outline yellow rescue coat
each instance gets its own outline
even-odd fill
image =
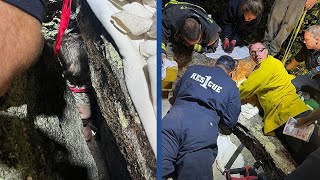
[[[291,82],[291,78],[280,61],[269,55],[266,59],[262,60],[257,66],[257,67],[249,76],[239,87],[241,100],[248,98],[254,95],[257,95],[259,102],[262,107],[264,111],[264,133],[267,135],[274,135],[273,129],[274,130],[286,123],[289,117],[293,117],[297,115],[310,109],[305,104],[299,97],[296,93],[296,89]]]

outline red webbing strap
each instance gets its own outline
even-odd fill
[[[59,28],[58,33],[56,39],[56,45],[54,50],[54,54],[57,55],[59,51],[60,50],[62,37],[65,31],[68,26],[70,18],[71,8],[72,0],[63,0],[63,4],[62,11],[61,15]]]
[[[87,89],[83,87],[69,87],[70,90],[75,93],[83,93],[87,92]]]

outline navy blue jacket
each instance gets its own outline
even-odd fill
[[[253,20],[249,22],[246,22],[243,15],[240,11],[240,7],[241,3],[245,0],[229,0],[229,3],[227,8],[222,18],[221,23],[222,32],[220,36],[223,41],[227,36],[231,42],[232,39],[235,39],[237,43],[236,45],[243,45],[243,38],[246,37],[254,31],[258,25],[261,19],[262,15],[262,13],[259,14],[256,19]]]
[[[197,110],[208,112],[201,115],[210,118],[216,119],[217,125],[221,119],[227,127],[232,128],[236,125],[241,108],[241,105],[239,91],[237,87],[235,82],[226,74],[222,68],[218,67],[212,67],[196,65],[188,68],[184,75],[177,84],[175,88],[173,99],[174,101],[173,108],[176,106],[182,106],[186,109],[186,113],[193,111],[199,111]],[[189,104],[195,104],[195,107],[189,107]],[[192,118],[191,114],[188,118]]]
[[[43,22],[44,19],[45,9],[46,4],[47,0],[6,0],[4,1],[22,10],[27,13],[36,18],[41,22]]]
[[[162,16],[162,49],[164,54],[166,50],[165,48],[168,42],[181,42],[180,29],[184,22],[185,18],[194,18],[200,22],[201,26],[202,34],[200,43],[202,47],[207,47],[207,45],[210,40],[214,40],[219,38],[219,33],[221,29],[211,17],[209,17],[205,10],[199,6],[185,2],[179,2],[182,4],[168,4],[163,11]],[[214,46],[216,47],[216,43]]]
[[[172,131],[179,131],[170,134],[174,134],[180,143],[178,158],[188,152],[210,147],[213,149],[216,148],[217,139],[219,131],[218,124],[221,120],[227,127],[231,128],[236,125],[241,108],[239,92],[234,81],[219,67],[197,66],[190,66],[177,84],[174,93],[174,102],[169,111],[163,119],[163,131],[171,132],[171,129],[177,129]],[[181,124],[175,128],[173,124]],[[209,129],[207,123],[211,125]],[[172,126],[168,129],[165,129],[169,126]]]

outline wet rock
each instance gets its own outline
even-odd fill
[[[61,76],[61,72],[53,65],[58,62],[52,57],[52,53],[49,57],[45,52],[41,60],[25,74],[15,80],[10,90],[2,99],[0,107],[0,120],[4,125],[0,127],[0,159],[2,163],[0,170],[0,178],[7,178],[9,173],[15,175],[16,179],[31,177],[34,179],[67,179],[71,177],[75,177],[79,179],[98,179],[98,173],[96,165],[83,137],[81,130],[81,121],[71,93],[65,89],[64,81]],[[48,67],[53,68],[48,71]],[[46,46],[44,51],[48,50]]]
[[[92,85],[95,91],[96,97],[104,120],[100,129],[101,144],[106,158],[111,180],[112,179],[155,179],[156,165],[155,160],[155,156],[152,151],[144,130],[132,102],[125,84],[122,60],[111,38],[102,26],[91,10],[86,1],[80,1],[81,8],[78,17],[79,28],[82,34],[88,53]]]
[[[262,117],[256,115],[250,119],[240,118],[236,127],[233,132],[252,154],[256,160],[262,161],[263,170],[274,178],[280,178],[292,172],[295,168],[296,164],[287,150],[282,144],[276,137],[266,136],[263,133],[262,127],[263,127]]]

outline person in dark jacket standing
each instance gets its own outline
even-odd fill
[[[166,48],[168,42],[175,43],[180,43],[191,48],[198,52],[206,52],[210,49],[211,52],[214,51],[217,46],[219,35],[221,29],[215,22],[206,12],[204,9],[197,5],[187,2],[180,2],[173,0],[171,0],[166,6],[163,11],[162,16],[162,51],[163,55],[166,55]]]
[[[222,28],[222,32],[220,36],[223,43],[223,49],[227,52],[231,53],[235,46],[243,46],[244,44],[243,38],[247,37],[251,33],[255,30],[259,23],[261,19],[263,10],[263,4],[262,0],[229,0],[228,6],[222,18],[221,26]]]
[[[217,154],[217,139],[219,131],[218,126],[220,121],[229,128],[233,128],[237,122],[241,107],[239,92],[235,82],[231,78],[231,73],[235,68],[235,62],[230,56],[221,56],[217,61],[215,67],[201,66],[198,65],[189,67],[183,76],[177,84],[172,99],[173,105],[164,117],[162,121],[162,178],[165,179],[174,174],[178,176],[177,179],[181,179],[185,180],[192,179],[203,179],[208,180],[213,179],[212,166]]]

